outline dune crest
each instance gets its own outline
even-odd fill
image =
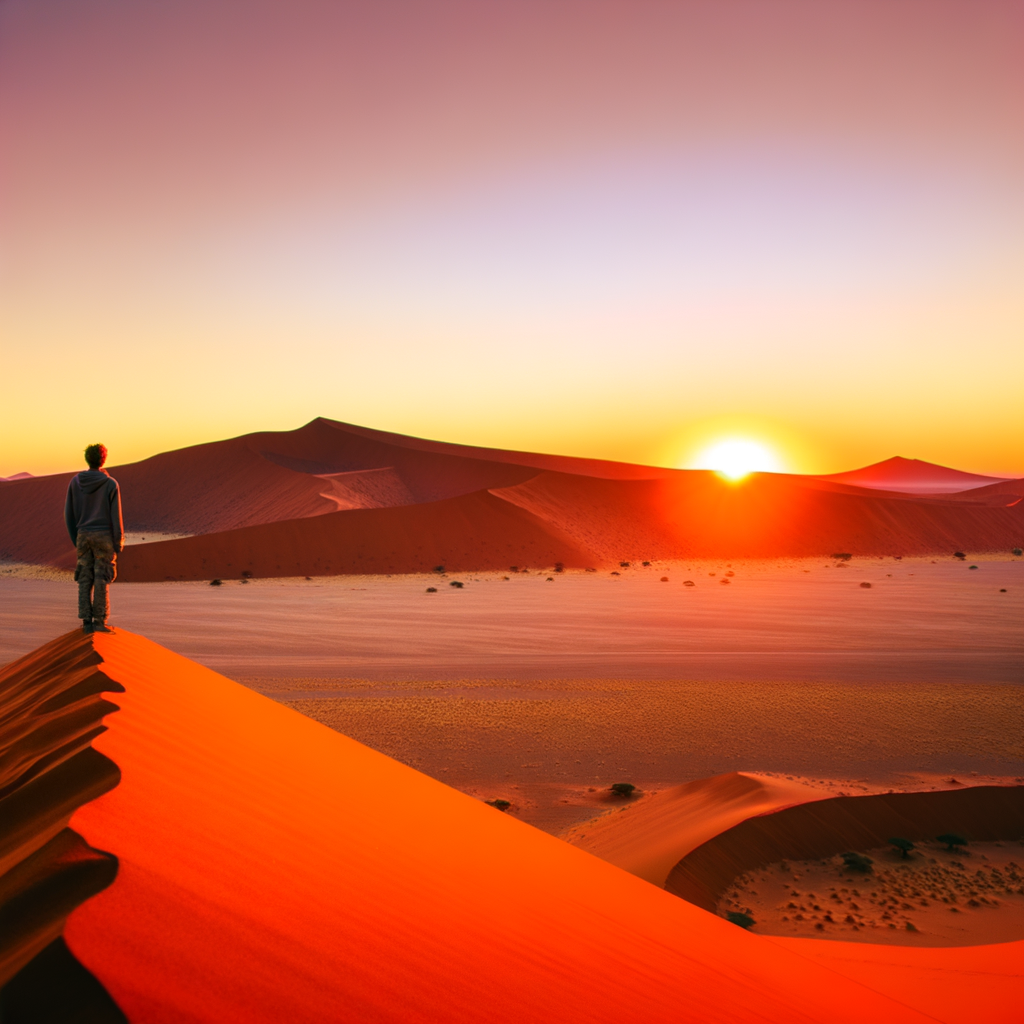
[[[674,787],[580,825],[563,837],[571,844],[658,886],[664,886],[669,874],[678,862],[695,848],[747,818],[786,807],[826,798],[829,794],[804,785],[754,773],[733,772]]]

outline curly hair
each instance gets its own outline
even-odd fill
[[[84,452],[85,460],[91,469],[96,470],[103,466],[107,457],[107,449],[105,445],[97,443],[87,446]]]

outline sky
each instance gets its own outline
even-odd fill
[[[319,416],[440,440],[677,466],[695,466],[707,447],[732,438],[767,445],[784,471],[833,473],[901,454],[986,474],[1024,476],[1024,3],[979,0],[708,0],[443,0],[245,0],[3,0],[0,12],[0,476],[75,469],[86,442],[106,442],[114,464],[253,430],[292,429]]]

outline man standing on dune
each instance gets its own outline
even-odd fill
[[[78,614],[83,623],[83,633],[112,632],[106,623],[109,612],[108,586],[116,577],[116,556],[124,547],[122,513],[118,483],[102,468],[108,453],[103,444],[91,444],[84,451],[89,469],[76,475],[70,482],[65,503],[65,522],[72,541],[76,545],[77,561],[74,579],[78,582]]]

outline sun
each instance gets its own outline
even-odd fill
[[[732,438],[718,441],[706,448],[695,461],[695,468],[710,469],[731,480],[739,480],[753,472],[777,472],[781,469],[779,459],[773,451],[763,444],[752,440],[740,438]]]

